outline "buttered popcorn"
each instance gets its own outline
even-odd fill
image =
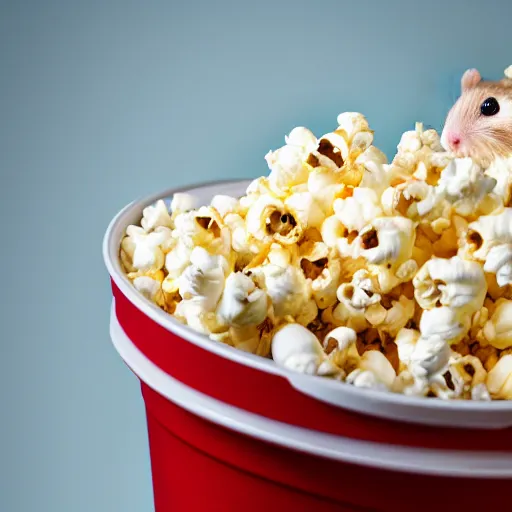
[[[268,358],[288,370],[333,379],[357,387],[446,400],[512,400],[512,158],[498,158],[485,170],[468,158],[456,158],[443,150],[437,131],[424,129],[421,123],[403,134],[391,162],[373,143],[373,132],[363,114],[347,111],[338,116],[335,130],[318,137],[305,127],[295,127],[285,138],[285,145],[264,155],[270,172],[252,181],[241,198],[220,193],[212,198],[209,205],[200,205],[193,195],[177,192],[169,205],[163,199],[144,208],[139,226],[129,225],[120,246],[120,260],[129,280],[141,295],[194,330],[227,345]]]

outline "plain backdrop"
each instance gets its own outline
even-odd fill
[[[509,0],[351,1],[335,0],[175,1],[76,1],[0,1],[0,271],[1,416],[0,421],[0,511],[5,512],[144,512],[153,510],[150,469],[144,411],[137,381],[113,350],[107,333],[111,290],[100,252],[103,233],[114,214],[133,199],[168,187],[218,178],[254,177],[267,173],[264,154],[284,144],[284,136],[296,125],[306,125],[318,135],[335,129],[337,113],[347,110],[364,112],[376,133],[375,143],[392,158],[401,133],[420,121],[440,130],[447,110],[458,95],[460,75],[467,67],[477,67],[486,78],[499,78],[512,60],[512,4]]]

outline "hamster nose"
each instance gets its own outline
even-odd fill
[[[459,146],[461,142],[461,139],[459,135],[455,133],[449,133],[447,139],[448,137],[448,142],[450,146],[454,149],[457,149]]]

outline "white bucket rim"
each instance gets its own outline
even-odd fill
[[[110,321],[110,333],[113,344],[123,360],[142,381],[155,391],[178,406],[206,420],[234,431],[254,438],[313,455],[343,462],[356,464],[380,469],[435,476],[489,478],[512,478],[512,458],[509,453],[490,451],[445,450],[394,445],[361,440],[315,431],[274,420],[238,408],[218,400],[187,386],[163,371],[144,355],[127,336],[117,318],[113,300]]]

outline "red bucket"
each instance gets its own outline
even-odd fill
[[[124,275],[118,257],[118,247],[127,225],[139,223],[143,208],[160,198],[170,199],[176,189],[128,205],[113,220],[104,238],[104,258],[111,277],[114,299],[111,322],[111,337],[122,358],[140,379],[147,412],[156,512],[207,510],[295,510],[304,511],[365,510],[382,511],[463,510],[467,507],[503,507],[508,500],[507,484],[512,483],[512,402],[445,402],[358,389],[342,383],[299,374],[277,367],[273,362],[209,340],[173,319],[139,294]],[[212,183],[185,190],[196,197],[197,204],[207,204],[215,194],[243,195],[248,181]]]

